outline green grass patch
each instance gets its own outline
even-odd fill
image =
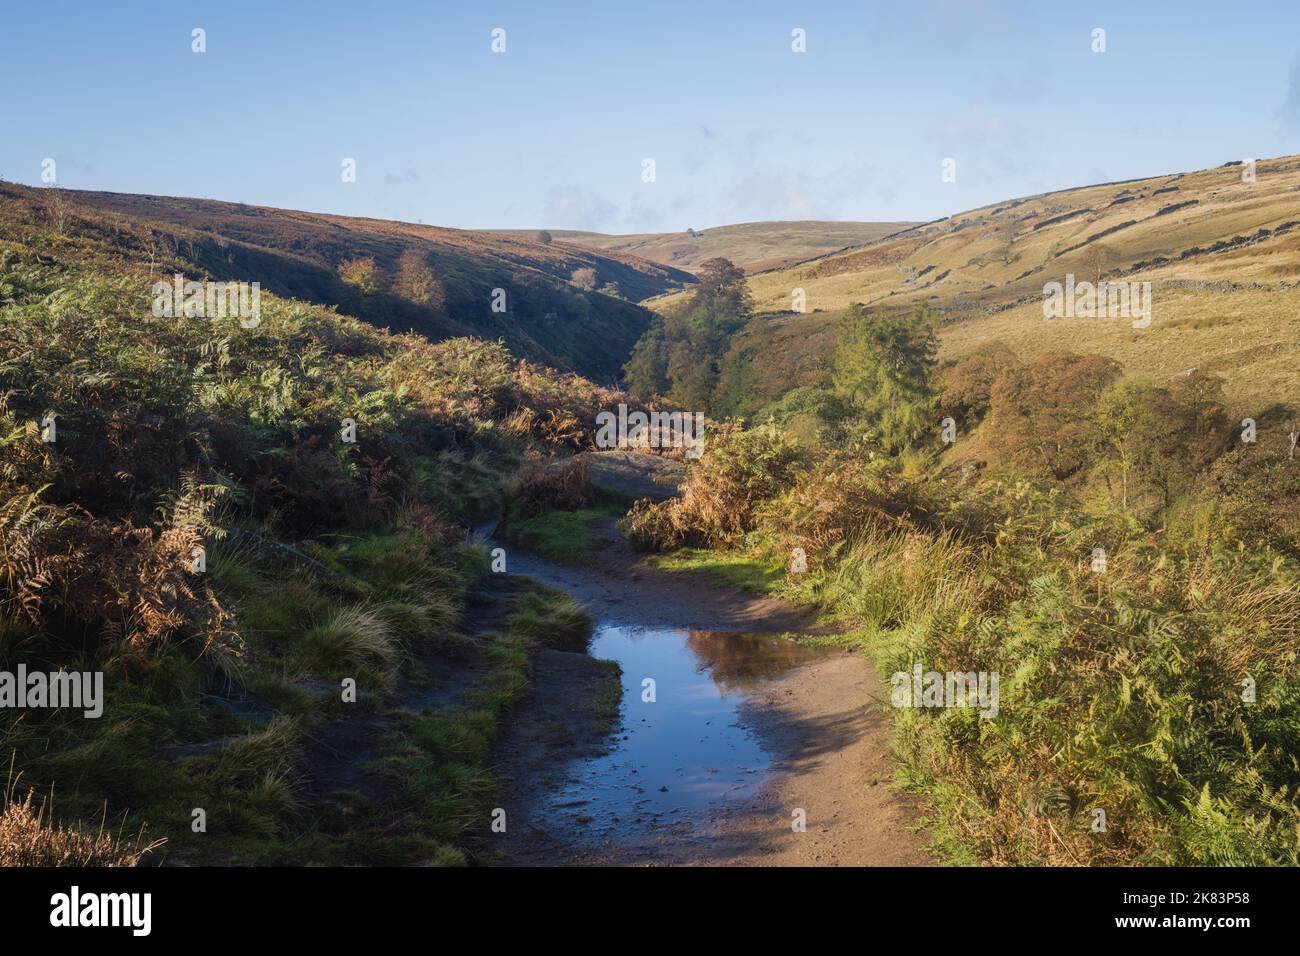
[[[774,593],[786,583],[785,568],[750,556],[742,552],[735,553],[710,551],[701,549],[686,548],[666,554],[650,556],[649,562],[665,572],[701,574],[718,583],[741,590],[764,595]]]
[[[616,505],[603,505],[572,511],[548,511],[534,517],[509,519],[507,537],[510,542],[556,562],[579,566],[592,566],[596,561],[603,542],[593,541],[593,527],[597,521],[623,513]]]
[[[608,721],[612,727],[621,715],[623,691],[622,680],[622,670],[617,661],[609,660],[596,661],[605,669],[606,673],[595,700],[595,708],[597,715]]]

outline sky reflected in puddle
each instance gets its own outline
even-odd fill
[[[771,757],[739,722],[738,711],[746,692],[823,653],[780,636],[599,625],[591,645],[591,656],[619,661],[623,670],[622,729],[609,753],[581,763],[572,779],[549,800],[552,811],[569,816],[592,836],[613,837],[619,831],[650,830],[688,818],[691,813],[711,804],[748,799],[757,792],[771,766]],[[646,678],[654,680],[654,702],[644,699]]]

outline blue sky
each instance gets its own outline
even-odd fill
[[[0,141],[0,178],[38,185],[43,158],[54,158],[62,187],[203,197],[455,226],[667,231],[763,219],[929,219],[1008,198],[1052,189],[1300,152],[1300,3],[1290,0],[1247,3],[1029,3],[928,0],[907,3],[683,2],[383,2],[197,0],[8,4],[0,21],[0,87],[7,92]],[[341,182],[340,162],[355,157],[357,182]],[[807,53],[791,52],[791,30],[806,30]],[[207,53],[190,51],[194,27],[206,30]],[[491,30],[506,30],[506,53],[491,52]],[[956,183],[941,182],[941,161],[956,160]],[[1106,29],[1106,53],[1092,53],[1092,30]],[[644,158],[655,160],[656,182],[641,182]]]

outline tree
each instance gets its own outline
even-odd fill
[[[553,236],[548,230],[542,230],[537,233],[537,240],[544,244],[549,244],[553,242]]]
[[[1002,373],[1017,364],[1016,354],[1003,342],[996,340],[982,345],[965,357],[942,370],[939,377],[940,387],[940,407],[970,428],[988,413],[993,384]]]
[[[752,310],[752,301],[749,294],[745,273],[725,257],[714,257],[703,262],[699,267],[697,288],[692,298],[693,305],[706,307],[716,313],[727,313],[735,317],[743,316],[747,318]]]
[[[1094,286],[1099,285],[1107,275],[1115,258],[1113,251],[1108,246],[1101,242],[1094,242],[1090,246],[1085,258],[1086,275],[1093,282]]]
[[[1043,354],[1032,362],[1005,370],[994,383],[990,400],[990,418],[993,440],[1004,453],[1007,465],[1035,474],[1045,473],[1061,481],[1071,478],[1093,462],[1096,452],[1093,411],[1101,392],[1121,375],[1122,365],[1104,356],[1055,352]]]
[[[434,275],[425,258],[413,249],[407,249],[399,260],[395,290],[398,295],[418,305],[426,306],[441,312],[445,307],[445,291],[441,283]]]
[[[667,372],[666,333],[663,318],[654,318],[634,346],[628,361],[623,369],[626,388],[630,394],[647,401],[657,401],[665,395],[671,386]]]
[[[365,294],[373,294],[379,291],[380,283],[379,271],[374,259],[369,257],[364,257],[347,260],[341,263],[338,268],[339,275],[343,282],[355,288]]]
[[[935,429],[933,376],[937,341],[931,314],[922,309],[907,317],[891,318],[880,312],[869,314],[863,305],[855,303],[846,310],[839,323],[832,381],[836,393],[849,409],[859,434],[879,444],[887,452],[894,455],[919,445],[923,436]]]
[[[583,291],[595,291],[597,282],[597,273],[593,268],[587,267],[583,267],[574,270],[571,275],[571,283]]]
[[[698,274],[699,282],[688,300],[654,321],[634,350],[632,358],[624,369],[628,388],[633,394],[643,398],[662,397],[683,409],[709,411],[714,407],[715,391],[732,338],[750,319],[752,304],[743,271],[724,258],[714,258],[702,263]]]
[[[1119,382],[1109,387],[1100,397],[1094,415],[1097,443],[1103,460],[1097,467],[1113,496],[1112,480],[1118,479],[1121,508],[1126,514],[1144,491],[1155,491],[1164,509],[1201,474],[1224,448],[1229,426],[1222,404],[1215,399],[1223,382],[1215,376],[1201,376],[1207,380],[1194,389],[1160,387],[1130,382]]]

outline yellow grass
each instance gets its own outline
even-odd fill
[[[897,312],[926,305],[941,316],[941,358],[958,358],[985,341],[1001,338],[1024,359],[1055,348],[1100,353],[1119,359],[1131,377],[1159,380],[1194,366],[1226,377],[1226,395],[1233,410],[1248,414],[1275,402],[1300,404],[1300,156],[1258,161],[1253,182],[1244,182],[1240,165],[1116,184],[1093,186],[1004,202],[957,215],[860,248],[753,275],[748,282],[759,312],[774,313],[775,346],[792,387],[824,375],[834,319],[852,301]],[[1126,319],[1042,319],[1043,287],[1072,273],[1078,281],[1151,281],[1153,301],[1152,327],[1135,331]],[[793,290],[806,293],[807,315],[791,314]],[[667,296],[647,303],[660,310],[673,304],[680,296]],[[1213,252],[1211,245],[1250,237],[1251,241]],[[1096,240],[1090,237],[1131,221],[1136,223]],[[1161,214],[1166,207],[1195,200],[1194,204]]]

